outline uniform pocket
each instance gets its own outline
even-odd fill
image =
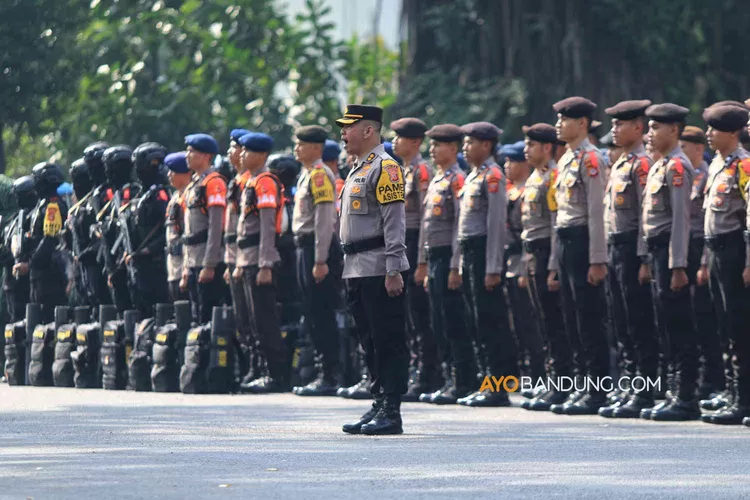
[[[729,210],[730,204],[729,193],[717,193],[710,201],[710,207],[712,211],[719,212],[725,212]]]
[[[367,202],[364,191],[364,186],[354,185],[348,195],[347,214],[354,215],[366,215],[369,211]],[[354,190],[358,190],[360,192],[354,192]]]
[[[626,181],[618,180],[614,182],[613,188],[614,202],[616,209],[630,209],[632,206],[631,200],[629,195],[630,191],[631,181]]]

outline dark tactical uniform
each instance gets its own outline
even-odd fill
[[[695,398],[697,371],[697,346],[691,311],[690,286],[674,291],[670,288],[673,269],[687,268],[690,215],[690,195],[694,173],[692,166],[678,144],[674,149],[654,164],[649,171],[643,202],[643,231],[648,247],[656,293],[657,310],[662,318],[669,345],[669,355],[675,374],[676,399],[671,403],[642,410],[641,416],[657,420],[686,420],[698,418],[700,413]],[[687,109],[668,104],[651,106],[646,113],[651,120],[667,123],[682,120],[687,114]]]
[[[91,227],[96,223],[96,215],[88,204],[94,188],[93,181],[90,176],[88,166],[83,158],[73,162],[70,171],[74,190],[78,202],[71,207],[64,229],[64,240],[74,259],[74,273],[76,292],[81,303],[90,306],[97,305],[97,298],[94,292],[95,286],[89,283],[95,279],[103,281],[105,279],[101,272],[101,268],[96,265],[96,250],[93,244],[95,240],[92,236]]]
[[[13,273],[15,258],[19,256],[22,248],[22,242],[31,229],[31,217],[38,200],[34,187],[34,182],[32,176],[25,176],[18,179],[13,183],[12,192],[15,196],[20,210],[4,228],[3,245],[0,251],[0,263],[4,270],[3,290],[9,315],[9,322],[16,322],[24,319],[26,312],[26,306],[30,298],[30,281],[28,273],[21,275]]]
[[[57,196],[57,189],[63,181],[62,171],[58,165],[47,163],[39,163],[32,171],[35,189],[39,196],[39,200],[32,214],[29,234],[22,248],[17,262],[29,263],[31,301],[41,306],[42,323],[54,321],[54,308],[59,305],[66,305],[68,301],[65,291],[67,280],[66,265],[61,251],[58,246],[63,227],[63,222],[67,217],[68,208],[64,200]]]
[[[750,195],[750,155],[740,145],[736,148],[724,158],[718,150],[709,168],[704,205],[706,212],[704,226],[712,295],[718,298],[719,310],[723,325],[722,332],[725,336],[726,355],[732,362],[731,378],[728,382],[729,395],[728,406],[713,414],[703,415],[702,421],[717,424],[741,424],[743,419],[750,416],[750,344],[746,329],[750,323],[750,289],[743,283],[742,272],[750,266],[750,234],[746,229],[750,214],[748,199]],[[746,126],[748,110],[732,106],[715,106],[705,109],[703,119],[714,129],[725,132],[738,131]]]

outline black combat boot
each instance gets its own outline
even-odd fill
[[[578,401],[587,394],[583,391],[575,391],[572,393],[570,393],[565,401],[555,404],[550,405],[547,409],[553,413],[558,414],[565,414],[564,409],[566,405],[572,405]]]
[[[742,424],[745,426],[750,427],[750,417],[747,417],[743,419]]]
[[[660,411],[671,405],[674,400],[672,397],[668,397],[668,398],[651,408],[645,408],[641,410],[640,414],[640,418],[643,419],[650,420],[653,413],[657,411]]]
[[[299,396],[335,396],[340,386],[338,382],[338,376],[330,370],[323,370],[320,375],[316,379],[305,386],[296,388],[295,394]]]
[[[240,386],[243,393],[259,394],[278,393],[288,392],[288,390],[283,383],[269,376],[258,378],[248,384]]]
[[[511,402],[507,392],[503,390],[499,391],[493,391],[485,390],[463,403],[465,406],[474,407],[511,407]]]
[[[400,396],[396,395],[386,395],[381,407],[370,422],[361,426],[361,433],[368,435],[391,435],[403,433],[402,421],[400,411]]]
[[[375,398],[369,411],[367,412],[356,422],[348,424],[344,424],[342,427],[343,432],[350,434],[360,434],[362,426],[370,422],[380,410],[383,405],[384,397],[380,395]]]
[[[733,404],[714,413],[702,415],[701,419],[703,422],[721,425],[740,425],[746,417],[750,417],[750,408],[746,406],[742,406],[737,404]]]
[[[641,411],[645,409],[649,409],[653,407],[655,402],[654,401],[650,394],[638,393],[631,396],[628,401],[613,410],[612,418],[640,418]]]
[[[598,410],[598,415],[607,418],[612,418],[617,409],[624,405],[630,400],[631,396],[628,391],[617,391],[616,393],[608,397],[609,405],[603,407]]]
[[[683,421],[698,420],[701,415],[697,400],[683,400],[676,397],[672,403],[663,408],[658,410],[654,408],[649,418],[654,421]]]
[[[568,404],[566,403],[563,407],[563,413],[567,415],[596,415],[599,409],[603,407],[607,404],[607,398],[605,393],[594,391],[584,393],[584,394],[579,400],[574,403]]]
[[[710,398],[701,400],[699,404],[701,408],[705,410],[714,411],[719,410],[726,407],[731,406],[732,402],[732,396],[730,391],[726,390],[720,393],[715,394]]]

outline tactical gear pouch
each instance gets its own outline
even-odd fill
[[[6,325],[4,336],[5,343],[4,352],[5,357],[4,372],[8,384],[13,386],[18,385],[25,385],[26,353],[25,343],[26,333],[26,321],[23,320],[18,322]]]
[[[207,371],[211,357],[211,328],[210,324],[195,327],[189,330],[184,351],[184,364],[181,369],[180,374],[180,390],[186,394],[203,394],[208,392],[208,382]]]
[[[153,318],[147,318],[138,323],[135,330],[135,340],[134,347],[128,359],[129,374],[128,379],[128,389],[136,391],[152,391],[151,373],[152,367],[152,358],[155,322]]]
[[[101,379],[99,361],[101,342],[100,336],[101,332],[99,323],[89,323],[76,326],[76,350],[71,353],[71,359],[75,370],[74,383],[76,388],[101,388]]]
[[[151,381],[154,392],[179,392],[180,388],[180,369],[178,344],[179,340],[179,331],[175,323],[168,323],[155,330],[153,349],[153,365],[151,371]]]
[[[234,333],[230,330],[218,332],[211,331],[210,357],[207,370],[208,388],[208,392],[213,393],[224,394],[232,392],[235,387],[235,378],[236,346],[232,338]]]
[[[76,350],[75,324],[65,324],[57,328],[56,342],[54,352],[54,361],[52,365],[53,382],[56,387],[75,387],[74,378],[75,372],[71,358],[71,354]]]
[[[109,390],[123,390],[127,387],[128,378],[127,355],[129,354],[126,347],[127,343],[124,320],[115,320],[106,322],[103,331],[103,342],[101,348],[100,357],[102,369],[102,384],[104,389]]]
[[[54,361],[55,322],[37,326],[33,333],[31,347],[31,355],[28,374],[29,376],[29,384],[33,386],[53,386],[53,380],[52,365]]]

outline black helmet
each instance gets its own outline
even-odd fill
[[[167,153],[166,148],[158,143],[148,142],[140,145],[132,152],[132,161],[135,166],[137,175],[144,185],[147,186],[157,183],[155,182],[159,177],[160,167],[162,166]]]
[[[298,175],[301,169],[301,163],[291,155],[275,154],[269,157],[267,164],[269,170],[277,176],[287,190],[288,189],[292,188],[296,183]]]
[[[132,175],[132,161],[133,151],[128,145],[118,145],[107,148],[102,155],[102,160],[104,164],[107,179],[118,188],[130,182]]]
[[[34,186],[34,180],[32,176],[24,176],[15,180],[12,187],[12,192],[16,197],[18,204],[21,209],[28,210],[34,207],[37,203],[38,199]]]
[[[56,195],[57,188],[64,182],[64,175],[60,166],[54,163],[48,162],[42,162],[33,167],[32,171],[32,175],[35,189],[40,197],[47,197]]]
[[[108,143],[102,142],[97,142],[91,144],[84,149],[84,154],[83,159],[89,167],[89,174],[97,185],[104,183],[106,178],[102,158],[103,154],[106,149],[110,147]]]
[[[79,158],[78,160],[74,161],[69,170],[73,185],[74,190],[77,198],[80,199],[86,195],[94,186],[94,182],[90,175],[90,169],[84,158]]]
[[[233,165],[232,165],[227,157],[218,155],[214,161],[214,170],[224,177],[227,182],[235,177],[237,172]]]

